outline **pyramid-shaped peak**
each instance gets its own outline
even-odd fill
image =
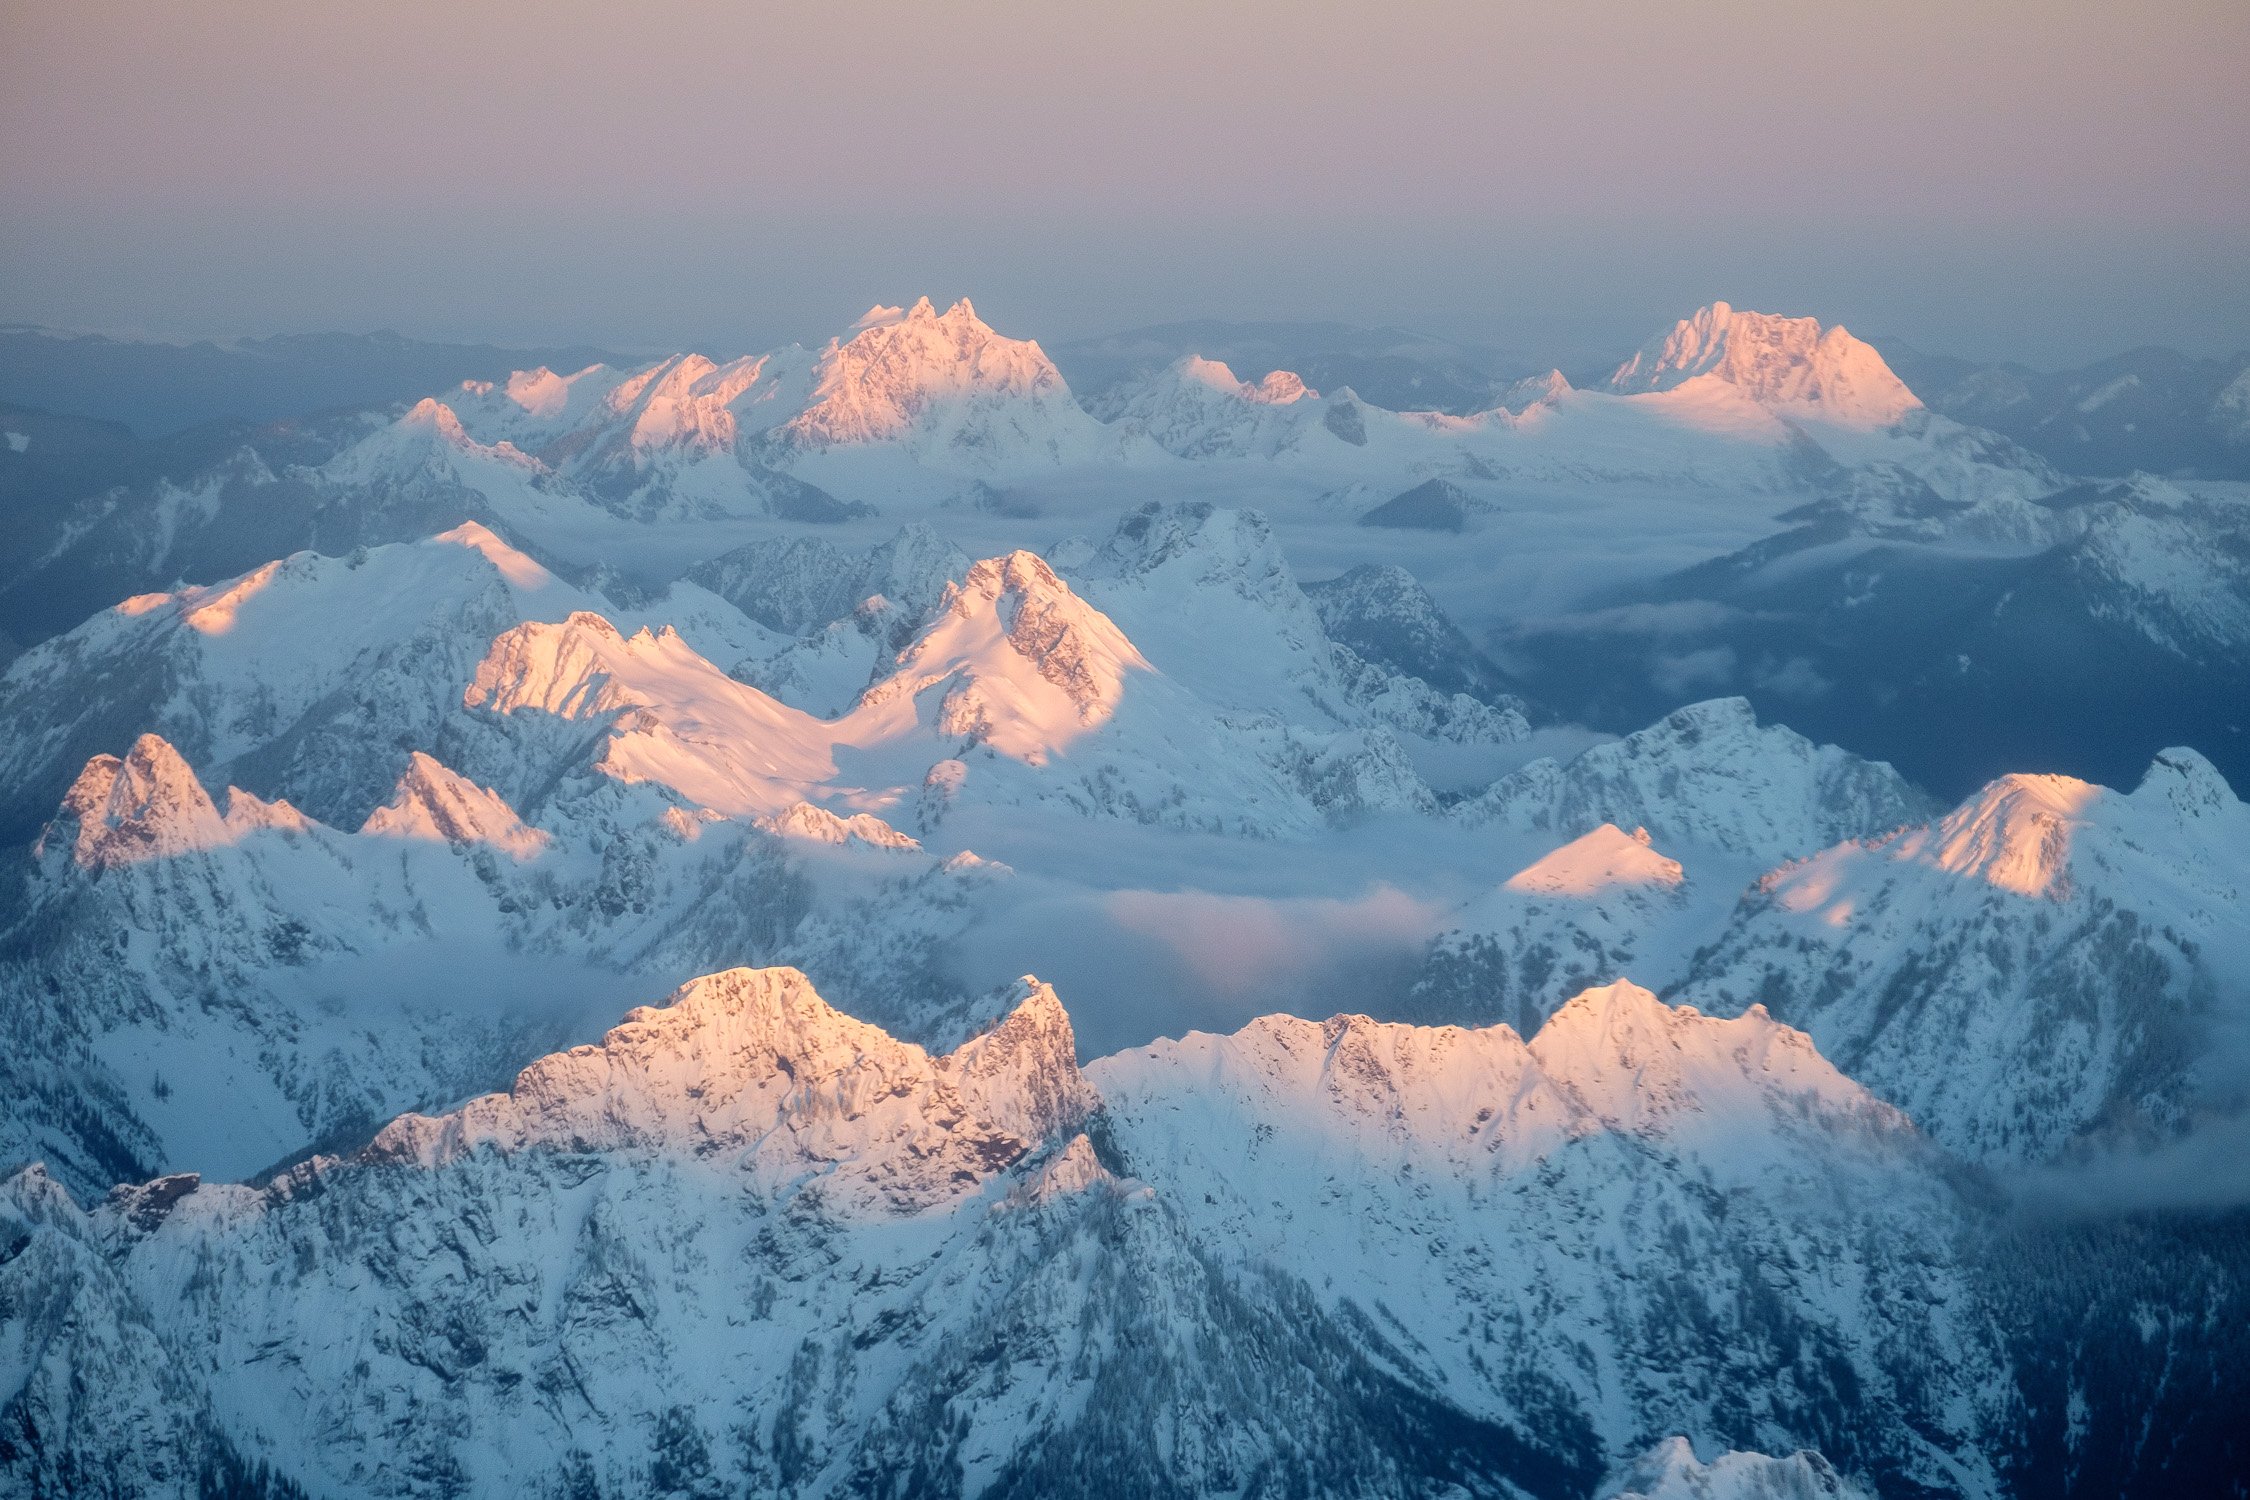
[[[544,566],[478,521],[470,520],[431,538],[434,543],[461,546],[478,553],[494,566],[511,585],[526,589],[540,588],[554,581],[553,576]]]
[[[1902,834],[1895,847],[1898,856],[1919,859],[1949,873],[1974,878],[2019,895],[2060,899],[2071,891],[2071,857],[2078,833],[2107,792],[2100,786],[2063,775],[2015,774],[1995,779],[1934,825]]]
[[[548,836],[526,825],[496,791],[475,784],[420,750],[415,750],[390,802],[372,812],[361,828],[363,834],[443,842],[457,848],[482,845],[496,848],[520,861],[534,857],[547,846]]]
[[[775,429],[785,441],[817,448],[900,439],[917,432],[946,431],[966,422],[980,451],[995,441],[994,420],[1029,452],[1045,452],[1047,439],[1084,443],[1100,428],[1076,406],[1059,371],[1034,341],[1006,338],[981,321],[965,298],[939,316],[925,296],[896,317],[892,308],[878,307],[861,320],[848,339],[831,342],[819,357],[805,408]]]
[[[184,758],[167,740],[151,732],[138,737],[125,756],[99,755],[89,760],[68,791],[38,846],[41,856],[68,846],[73,863],[82,868],[100,869],[209,849],[232,841],[228,825]]]
[[[1127,672],[1152,669],[1115,622],[1077,594],[1036,553],[1020,550],[974,564],[960,584],[949,585],[944,603],[931,622],[901,656],[901,672],[873,692],[914,691],[943,676],[959,674],[963,684],[948,696],[947,721],[1009,753],[1024,757],[1061,743],[1079,729],[1105,720],[1118,704]],[[1053,717],[1067,703],[1067,723]],[[1059,691],[1061,703],[1047,701]]]

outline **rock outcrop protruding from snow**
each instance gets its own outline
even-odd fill
[[[489,1148],[512,1154],[544,1148],[607,1153],[674,1151],[727,1158],[733,1169],[777,1195],[817,1178],[833,1212],[912,1213],[947,1202],[1084,1119],[1094,1101],[1076,1067],[1071,1028],[1051,988],[1027,980],[1014,1013],[949,1056],[937,1057],[830,1008],[796,969],[739,970],[698,978],[661,1006],[636,1009],[598,1044],[542,1059],[520,1074],[510,1092],[474,1100],[442,1118],[405,1116],[385,1128],[368,1149],[372,1158],[438,1165]]]
[[[1443,694],[1463,693],[1523,713],[1523,705],[1500,670],[1466,635],[1414,575],[1398,565],[1368,563],[1353,568],[1335,578],[1305,586],[1330,640],[1391,672],[1419,678]]]
[[[615,1489],[683,1475],[708,1490],[850,1495],[867,1473],[981,1474],[1034,1493],[1216,1492],[1248,1472],[1295,1492],[1422,1493],[1467,1478],[1481,1490],[1583,1493],[1654,1431],[1687,1431],[1714,1448],[1850,1440],[1871,1473],[1900,1485],[1994,1488],[1979,1448],[2004,1381],[1954,1262],[1946,1190],[1900,1174],[1920,1149],[1911,1130],[1770,1020],[1712,1021],[1623,985],[1573,1004],[1528,1046],[1513,1033],[1264,1019],[1233,1038],[1187,1038],[1078,1071],[1068,1017],[1047,986],[1020,980],[1004,1017],[947,1054],[931,1054],[835,1012],[792,970],[717,973],[442,1117],[405,1116],[347,1158],[313,1157],[260,1188],[157,1182],[82,1211],[34,1169],[0,1186],[0,1337],[35,1349],[3,1473],[124,1460],[111,1432],[129,1428],[158,1495],[233,1453],[305,1488],[421,1495],[580,1483]],[[1774,1368],[1803,1393],[1747,1411],[1723,1390]],[[107,1425],[58,1421],[69,1390]]]
[[[158,735],[140,735],[124,758],[103,754],[89,761],[64,797],[60,811],[38,847],[42,858],[67,851],[76,865],[89,870],[210,849],[232,841],[233,831],[178,752]]]
[[[1034,341],[1004,338],[983,322],[965,298],[940,315],[925,297],[904,311],[877,309],[848,340],[832,341],[814,365],[811,390],[802,410],[772,428],[772,438],[797,449],[824,449],[887,442],[905,443],[923,460],[979,472],[1092,460],[1108,442],[1100,424],[1080,409],[1059,372]]]

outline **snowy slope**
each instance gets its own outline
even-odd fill
[[[1126,383],[1093,408],[1102,419],[1147,437],[1166,451],[1184,459],[1274,457],[1304,445],[1333,448],[1350,441],[1325,420],[1330,406],[1295,374],[1276,369],[1255,385],[1238,379],[1225,363],[1190,355],[1142,381]]]
[[[368,1126],[408,1104],[450,1096],[585,1023],[567,1002],[526,1010],[487,997],[472,954],[490,954],[505,929],[499,905],[518,861],[536,860],[546,840],[489,796],[421,755],[364,838],[341,834],[290,807],[229,788],[222,812],[172,745],[146,734],[124,755],[90,760],[33,852],[37,865],[23,907],[0,933],[0,994],[8,1007],[7,1089],[0,1155],[15,1163],[43,1155],[71,1183],[102,1185],[183,1165],[246,1176],[336,1131]],[[398,972],[388,983],[351,978],[353,966],[417,950],[457,955],[454,982],[426,992]]]
[[[1899,1275],[1946,1299],[1949,1253],[1930,1231],[1956,1215],[1917,1166],[1925,1149],[1903,1117],[1830,1068],[1804,1037],[1757,1014],[1713,1021],[1623,983],[1579,996],[1527,1043],[1505,1026],[1482,1031],[1268,1018],[1229,1038],[1199,1035],[1102,1060],[1089,1068],[1123,1161],[1230,1260],[1279,1268],[1303,1280],[1338,1314],[1398,1343],[1396,1357],[1472,1410],[1515,1418],[1577,1411],[1619,1458],[1666,1432],[1766,1449],[1819,1442],[1826,1434],[1733,1407],[1723,1393],[1728,1341],[1685,1335],[1680,1318],[1738,1327],[1748,1299],[1763,1302],[1774,1338],[1803,1355],[1791,1376],[1796,1417],[1857,1423],[1892,1475],[1974,1492],[1995,1486],[1971,1435],[1994,1356],[1977,1329],[1873,1290]],[[1870,1346],[1903,1337],[1928,1357],[1909,1379],[1869,1357]],[[1918,1411],[1919,1435],[1880,1427],[1875,1408]],[[1749,1272],[1730,1247],[1751,1244],[1766,1272]]]
[[[99,1333],[48,1358],[109,1391],[174,1475],[189,1474],[214,1433],[315,1491],[431,1495],[508,1487],[852,1494],[871,1473],[902,1475],[915,1493],[1142,1493],[1167,1481],[1205,1493],[1245,1477],[1290,1490],[1420,1491],[1432,1477],[1539,1481],[1574,1472],[1573,1456],[1467,1420],[1342,1339],[1304,1298],[1222,1277],[1145,1188],[1111,1174],[1077,1126],[1095,1101],[1072,1061],[1069,1025],[1049,990],[1027,982],[1009,1019],[946,1056],[899,1044],[825,1007],[799,974],[717,974],[630,1018],[601,1044],[542,1061],[501,1094],[437,1119],[402,1119],[358,1158],[300,1168],[264,1192],[183,1184],[122,1197],[87,1217],[31,1173],[8,1184],[3,1220],[44,1265],[78,1263],[97,1286],[72,1304]],[[9,1461],[107,1463],[117,1428],[54,1426]],[[169,1388],[133,1334],[153,1323],[177,1361]],[[73,1288],[0,1267],[51,1299]]]
[[[233,779],[288,799],[326,820],[353,827],[392,790],[412,748],[436,749],[436,734],[495,635],[524,620],[559,620],[580,609],[618,610],[608,599],[567,585],[482,526],[469,523],[424,541],[371,548],[342,558],[299,553],[222,584],[135,597],[13,661],[0,685],[12,707],[0,736],[0,833],[27,840],[85,760],[153,731],[219,782]],[[686,585],[652,601],[652,612],[677,622],[714,654],[733,655],[781,643],[722,601]]]
[[[1844,844],[1774,872],[1747,895],[1728,929],[1697,962],[1686,987],[1712,1005],[1762,1003],[1807,1029],[1846,1067],[1963,1155],[1995,1160],[2045,1160],[2094,1130],[2177,1129],[2202,1107],[2239,1105],[2244,1088],[2230,1051],[2250,990],[2250,814],[2204,757],[2185,749],[2163,752],[2130,795],[2058,776],[2010,776],[1992,784],[1941,819],[1873,840]]]
[[[1529,1036],[1559,1005],[1584,989],[1635,974],[1657,984],[1672,976],[1683,927],[1693,930],[1682,863],[1654,850],[1644,829],[1628,834],[1607,823],[1554,850],[1463,908],[1433,944],[1405,1006],[1408,1018],[1433,1023],[1484,1025],[1504,1022]]]
[[[1698,1460],[1693,1444],[1676,1436],[1661,1443],[1620,1472],[1602,1491],[1599,1500],[1869,1500],[1869,1492],[1842,1476],[1819,1453],[1801,1450],[1785,1457],[1737,1451],[1721,1453],[1707,1463]]]
[[[498,637],[465,697],[486,728],[478,765],[521,797],[536,797],[581,766],[620,783],[656,787],[690,805],[730,816],[769,816],[808,799],[927,831],[961,800],[996,806],[1050,804],[1097,816],[1270,837],[1309,831],[1369,808],[1422,806],[1429,796],[1378,730],[1369,749],[1330,720],[1324,733],[1226,712],[1152,666],[1117,624],[1076,594],[1036,555],[1024,551],[972,565],[845,715],[826,722],[729,677],[667,629],[624,637],[599,616],[581,612],[560,625],[528,624]]]

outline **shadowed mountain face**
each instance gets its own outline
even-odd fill
[[[2013,364],[1980,364],[1885,343],[1884,350],[1894,368],[1934,411],[2005,435],[2070,473],[2119,477],[2136,471],[2207,478],[2250,479],[2250,353],[2199,360],[2159,346],[2136,349],[2075,369],[2044,372]]]
[[[1811,507],[1798,528],[1572,618],[1527,624],[1506,645],[1527,692],[1569,716],[1621,730],[1645,721],[1681,690],[1742,692],[1768,714],[1889,761],[1940,795],[1957,796],[2010,769],[2061,771],[2114,785],[2128,782],[2166,744],[2197,745],[2238,785],[2250,781],[2250,663],[2238,632],[2250,619],[2250,508],[2233,501],[2196,501],[2168,485],[2149,483],[2070,487],[2031,508],[2032,533],[2010,541],[1980,538],[1961,513],[1940,507],[1912,520],[1871,520],[1834,505]]]

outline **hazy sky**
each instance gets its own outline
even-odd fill
[[[2065,363],[2152,341],[2212,354],[2250,345],[2250,4],[2244,0],[1589,3],[973,3],[608,4],[0,0],[0,320],[191,335],[389,327],[420,336],[733,350],[836,331],[873,301],[968,293],[998,326],[1052,340],[1151,321],[1204,316],[1393,322],[1547,350],[1631,343],[1703,300],[1810,314],[1940,351]]]

